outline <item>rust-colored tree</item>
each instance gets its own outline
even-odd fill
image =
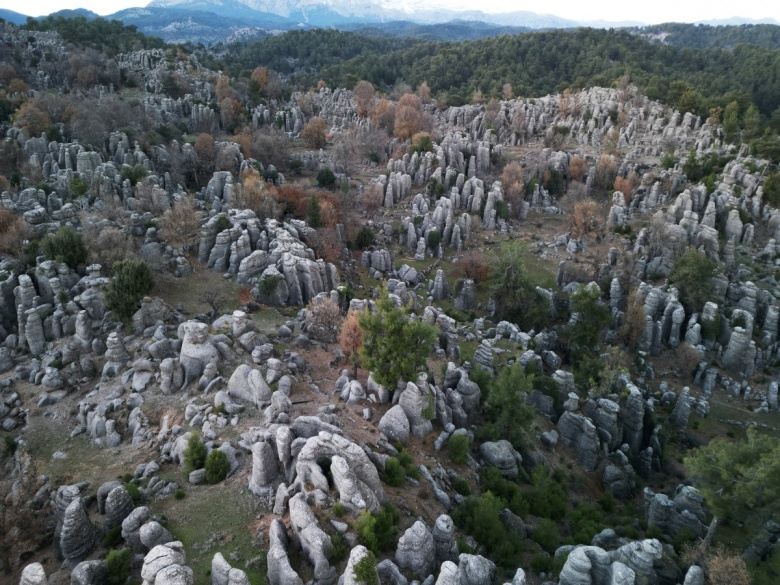
[[[353,94],[356,102],[357,110],[357,115],[361,117],[371,117],[373,110],[375,95],[375,90],[373,85],[369,81],[362,80],[354,87]]]
[[[196,243],[199,236],[200,222],[198,213],[195,207],[193,198],[187,197],[179,200],[168,210],[164,213],[160,221],[162,236],[168,243],[177,248],[182,248],[186,254],[190,247]]]
[[[34,100],[28,100],[21,105],[14,117],[14,124],[24,130],[28,137],[38,137],[51,123],[49,116],[42,110],[38,106]]]
[[[574,237],[579,238],[598,229],[598,207],[595,201],[591,199],[586,199],[575,204],[571,220],[571,233]]]
[[[322,118],[315,116],[308,121],[304,126],[301,132],[301,138],[308,147],[317,149],[326,147],[326,139],[325,134],[328,129],[328,125]]]
[[[486,282],[489,276],[490,266],[490,262],[483,252],[476,250],[472,250],[464,253],[455,265],[455,274],[460,278],[472,279],[477,284]]]
[[[354,369],[354,377],[357,378],[357,372],[360,361],[360,351],[363,343],[362,330],[359,323],[360,317],[360,313],[355,310],[351,310],[347,315],[341,326],[339,337],[339,343],[346,356],[353,365]]]
[[[263,95],[265,94],[268,82],[268,72],[267,68],[263,67],[256,67],[251,74],[250,79],[256,83],[256,90],[259,95]]]
[[[381,129],[390,134],[394,131],[396,109],[395,105],[390,102],[386,99],[380,99],[376,105],[372,119],[372,122]]]
[[[571,181],[581,181],[583,177],[587,171],[587,165],[584,159],[578,156],[573,156],[570,161],[568,167],[568,176]]]
[[[341,330],[341,326],[343,318],[338,304],[329,298],[312,300],[307,307],[305,322],[306,330],[309,336],[316,340],[326,344],[336,342]]]
[[[523,169],[521,165],[518,161],[512,161],[504,167],[501,177],[501,181],[504,191],[504,200],[512,206],[513,213],[517,214],[523,201],[525,192],[525,187],[523,179]]]
[[[394,125],[394,133],[396,137],[402,140],[410,140],[420,129],[421,119],[422,119],[420,98],[413,94],[405,94],[400,99],[396,111]]]
[[[431,99],[431,91],[427,83],[427,81],[423,81],[418,87],[417,94],[421,100],[422,104],[427,104]]]

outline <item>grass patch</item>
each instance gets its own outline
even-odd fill
[[[265,558],[267,552],[254,544],[252,536],[256,527],[255,519],[261,512],[257,498],[245,489],[243,483],[230,482],[212,486],[201,486],[190,488],[185,499],[181,500],[170,498],[150,504],[151,513],[163,514],[168,520],[168,528],[174,537],[184,544],[188,564],[193,570],[196,585],[210,585],[210,574],[211,560],[216,552],[220,552],[235,567],[246,571],[252,583],[266,583],[266,566],[262,566],[246,569],[246,562],[258,556]],[[230,555],[235,552],[238,556],[238,561],[232,560]]]

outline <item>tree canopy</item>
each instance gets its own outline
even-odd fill
[[[436,337],[436,329],[427,322],[410,315],[408,309],[396,307],[385,288],[376,303],[376,311],[363,313],[360,318],[360,324],[363,334],[363,343],[361,351],[361,365],[372,372],[374,379],[392,394],[399,380],[404,381],[414,380],[419,370],[425,365]]]

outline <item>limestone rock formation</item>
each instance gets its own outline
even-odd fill
[[[403,570],[408,570],[416,577],[424,579],[433,572],[436,559],[434,540],[433,536],[424,523],[418,520],[403,534],[399,540],[395,556],[396,563]]]

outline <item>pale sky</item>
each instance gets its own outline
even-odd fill
[[[768,0],[742,0],[738,3],[724,0],[701,1],[659,0],[652,2],[628,2],[624,0],[597,0],[593,2],[584,2],[580,0],[561,0],[548,4],[542,4],[528,0],[515,0],[486,2],[482,0],[434,0],[423,4],[427,9],[436,6],[465,9],[480,10],[486,12],[508,12],[519,10],[541,13],[550,13],[567,19],[583,21],[605,20],[610,21],[637,21],[649,24],[664,22],[689,22],[736,17],[755,19],[772,18],[780,22],[780,2]],[[145,6],[149,0],[39,0],[33,3],[23,3],[18,0],[0,0],[0,7],[35,16],[43,15],[66,8],[86,8],[102,15],[111,14],[124,8]],[[334,5],[338,6],[339,0],[329,0]],[[411,4],[421,6],[417,1]]]

